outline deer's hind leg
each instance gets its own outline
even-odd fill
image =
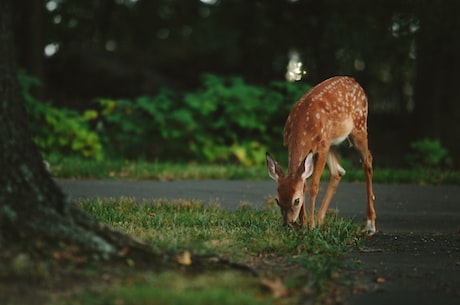
[[[330,172],[330,178],[329,183],[320,208],[317,215],[318,223],[320,226],[323,222],[330,203],[334,195],[342,177],[345,173],[345,171],[341,165],[340,165],[337,153],[335,147],[331,146],[328,153],[327,160],[327,164],[329,168]]]
[[[368,140],[366,131],[359,130],[359,131],[352,131],[353,141],[354,145],[356,149],[361,155],[363,167],[366,179],[367,193],[367,217],[366,230],[368,235],[372,235],[376,233],[376,228],[375,224],[376,214],[374,206],[374,202],[375,198],[373,191],[372,182],[373,170],[372,161],[373,159],[368,147]]]

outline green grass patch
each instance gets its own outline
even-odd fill
[[[140,305],[147,304],[165,305],[169,304],[182,305],[191,304],[210,305],[219,304],[223,305],[240,304],[256,305],[261,304],[275,304],[274,299],[258,293],[257,283],[254,278],[245,276],[236,272],[226,271],[217,273],[215,272],[191,276],[184,275],[176,272],[167,272],[159,274],[150,273],[138,278],[131,284],[101,289],[95,289],[87,290],[76,295],[74,304],[96,305],[103,304],[111,305],[126,304]]]
[[[85,178],[106,179],[152,180],[168,181],[173,180],[196,180],[205,179],[248,180],[263,179],[266,174],[266,170],[262,166],[247,167],[239,165],[200,164],[192,163],[188,164],[184,163],[168,163],[137,161],[111,160],[105,160],[101,161],[78,158],[65,158],[63,159],[50,161],[50,171],[53,176],[63,178],[72,178],[81,179]]]
[[[311,230],[302,230],[281,227],[281,218],[278,208],[274,207],[258,210],[247,207],[243,207],[235,211],[222,210],[218,205],[205,206],[201,203],[187,200],[170,201],[166,200],[155,200],[150,202],[138,203],[129,197],[120,200],[106,199],[85,200],[80,203],[85,211],[93,215],[102,222],[108,224],[118,230],[147,241],[157,247],[168,251],[179,252],[186,250],[191,250],[197,254],[217,253],[222,256],[234,259],[276,251],[277,254],[293,256],[306,254],[323,252],[336,255],[343,253],[351,245],[355,245],[360,230],[350,221],[345,220],[335,215],[328,215],[325,226]]]
[[[169,271],[161,273],[147,272],[136,276],[129,285],[125,283],[108,287],[96,287],[77,293],[73,299],[77,300],[74,304],[148,304],[153,300],[158,304],[279,304],[296,303],[305,298],[320,301],[331,297],[331,286],[346,283],[346,277],[342,276],[342,271],[348,267],[344,257],[347,252],[360,244],[362,237],[361,229],[351,221],[339,217],[334,213],[328,214],[324,226],[312,230],[281,227],[281,217],[277,208],[270,206],[260,210],[243,207],[236,211],[227,211],[215,206],[204,206],[200,202],[186,201],[147,201],[139,204],[130,198],[118,200],[86,200],[79,203],[83,209],[101,221],[121,231],[143,240],[158,248],[170,253],[191,253],[191,257],[213,255],[248,266],[260,275],[256,277],[234,271],[205,271],[191,274],[186,272]]]
[[[109,160],[98,161],[79,158],[65,158],[50,161],[50,169],[53,176],[61,178],[69,178],[82,179],[86,178],[107,179],[152,180],[168,181],[173,180],[201,180],[206,179],[229,180],[269,180],[266,168],[263,164],[256,166],[247,166],[232,164],[226,165],[222,164],[168,163],[137,161]],[[404,183],[438,185],[443,184],[460,185],[460,172],[451,170],[423,168],[407,169],[383,168],[375,167],[373,181],[377,183]],[[346,167],[347,173],[342,179],[349,182],[365,181],[363,169],[350,165]],[[328,178],[329,172],[325,170],[323,180]]]

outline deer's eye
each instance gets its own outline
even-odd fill
[[[275,198],[275,201],[278,206],[280,205],[278,198]]]
[[[296,206],[299,205],[300,201],[300,198],[296,198],[294,201],[294,205]]]

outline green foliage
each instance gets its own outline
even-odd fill
[[[187,142],[188,135],[192,132],[196,123],[189,111],[180,105],[181,101],[176,93],[170,90],[163,89],[155,97],[139,97],[133,100],[121,99],[117,100],[103,99],[98,100],[101,110],[97,119],[100,123],[98,131],[103,139],[104,146],[112,156],[134,159],[140,158],[157,159],[178,159],[184,152]]]
[[[266,87],[248,84],[240,77],[221,77],[210,74],[203,75],[203,87],[197,91],[182,94],[165,88],[153,97],[143,96],[133,99],[97,99],[98,110],[90,109],[81,114],[74,110],[53,107],[51,103],[38,101],[31,93],[32,87],[41,85],[39,81],[21,72],[19,76],[36,143],[46,158],[54,158],[62,156],[81,156],[101,160],[104,152],[116,159],[143,159],[168,161],[231,162],[249,166],[263,163],[266,150],[277,152],[282,151],[282,130],[285,119],[293,103],[308,90],[309,86],[297,83],[275,82]]]
[[[101,99],[97,102],[102,108],[99,121],[103,122],[100,132],[105,145],[114,156],[122,156],[126,158],[137,158],[177,160],[192,160],[208,162],[224,162],[233,161],[247,166],[263,163],[265,151],[282,145],[273,146],[271,142],[282,143],[282,127],[292,104],[307,91],[308,86],[283,82],[274,83],[266,88],[248,84],[240,77],[221,77],[206,73],[203,77],[203,86],[200,90],[181,95],[165,89],[152,97],[140,97],[133,100],[115,100]]]
[[[102,145],[97,134],[90,130],[88,122],[97,114],[93,111],[86,111],[83,116],[74,110],[54,108],[49,102],[43,102],[36,99],[31,93],[32,88],[41,85],[40,81],[28,75],[23,71],[19,71],[18,78],[20,83],[33,136],[35,142],[44,157],[47,158],[65,155],[72,155],[98,159],[102,159],[103,155]]]
[[[432,139],[427,138],[410,143],[411,152],[405,157],[411,167],[416,168],[439,168],[445,166],[450,166],[452,163],[448,150],[444,148],[438,139]]]

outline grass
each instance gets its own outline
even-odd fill
[[[351,221],[340,218],[334,213],[327,214],[325,225],[320,228],[309,230],[282,227],[278,209],[272,206],[259,210],[243,207],[231,213],[216,206],[205,206],[198,202],[188,201],[152,201],[139,203],[127,198],[118,200],[85,200],[78,203],[81,208],[109,226],[143,240],[173,256],[177,262],[177,268],[161,269],[144,266],[142,261],[127,261],[125,269],[92,266],[88,267],[70,266],[72,276],[60,274],[57,278],[48,268],[38,276],[37,282],[46,283],[35,286],[41,298],[34,295],[24,299],[24,295],[17,291],[17,296],[10,299],[6,304],[22,304],[25,300],[30,304],[38,304],[37,299],[42,300],[41,304],[114,304],[222,304],[287,304],[331,302],[341,300],[343,291],[352,284],[344,272],[349,267],[343,257],[347,252],[359,245],[363,236],[360,229]],[[204,266],[193,267],[197,257],[221,258],[253,271],[249,272],[230,268],[221,269]],[[10,294],[16,290],[3,287],[0,281],[0,294],[6,291]],[[26,271],[18,275],[30,280]]]
[[[300,255],[304,253],[317,252],[328,246],[327,252],[337,249],[337,253],[342,253],[346,244],[352,244],[356,237],[357,229],[350,221],[346,221],[334,215],[328,217],[328,223],[322,228],[309,231],[284,228],[280,225],[281,221],[278,209],[274,207],[260,210],[256,210],[248,207],[243,207],[236,211],[226,211],[215,205],[205,207],[201,203],[187,200],[179,201],[156,200],[139,204],[134,199],[124,198],[119,201],[111,199],[98,199],[81,202],[82,208],[102,222],[107,223],[116,229],[149,242],[159,248],[174,252],[179,252],[191,249],[197,254],[217,253],[222,256],[232,259],[241,259],[241,256],[249,257],[254,253],[270,253],[275,250],[280,255]]]
[[[134,304],[138,305],[145,304],[156,304],[160,305],[165,304],[201,304],[208,305],[220,304],[224,305],[229,304],[275,304],[270,298],[264,299],[260,297],[250,289],[254,289],[255,281],[235,272],[224,271],[219,273],[210,273],[192,276],[183,275],[177,272],[165,272],[160,274],[148,273],[131,280],[129,284],[89,290],[84,291],[76,295],[70,304],[100,305],[98,304]],[[66,300],[60,299],[55,301],[61,302]]]
[[[98,161],[76,158],[65,158],[51,161],[51,172],[54,177],[82,179],[84,178],[107,179],[154,180],[166,181],[171,180],[198,180],[203,179],[236,180],[264,180],[269,179],[265,165],[248,167],[234,164],[229,165],[185,163],[167,163],[136,161],[110,160]],[[408,169],[382,168],[375,167],[373,181],[377,183],[398,183],[431,184],[437,185],[441,184],[460,185],[460,171],[441,169],[420,168]],[[365,181],[364,174],[360,168],[348,162],[346,166],[347,172],[342,181]],[[326,169],[323,179],[327,179],[328,172]]]
[[[188,180],[211,179],[228,179],[235,180],[239,179],[250,180],[260,179],[266,175],[266,170],[262,167],[248,167],[236,165],[226,165],[186,163],[165,163],[140,161],[108,160],[100,161],[78,158],[63,158],[63,159],[51,161],[50,169],[53,176],[63,178],[73,178],[80,179],[84,178],[107,179],[153,180],[167,181],[172,180]]]

